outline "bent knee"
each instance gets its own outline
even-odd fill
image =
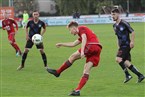
[[[28,53],[29,51],[28,47],[27,49],[26,47],[24,53]]]
[[[75,56],[74,54],[70,56],[69,59],[70,61],[74,61],[76,58],[76,54]]]
[[[80,56],[80,55],[76,53],[72,54],[69,58],[69,61],[72,62],[73,62],[81,57]]]
[[[10,45],[11,44],[15,43],[13,41],[9,41]]]
[[[42,49],[40,49],[40,53],[43,54],[44,52],[44,50]]]

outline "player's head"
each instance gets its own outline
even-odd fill
[[[78,32],[78,23],[74,21],[71,21],[67,26],[68,30],[69,28],[70,33],[74,35],[78,34],[79,30]]]
[[[27,13],[26,9],[25,11],[24,9],[24,13]]]
[[[4,16],[5,19],[8,19],[9,17],[9,13],[8,12],[4,12],[3,16]]]
[[[32,13],[34,19],[38,19],[39,17],[39,12],[37,11],[33,11],[33,15]]]
[[[111,13],[113,20],[116,21],[119,19],[119,15],[120,13],[118,9],[116,8],[112,10]]]

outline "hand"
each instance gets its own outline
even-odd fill
[[[130,42],[130,48],[133,48],[134,46],[134,42]]]
[[[56,46],[58,48],[62,46],[62,43],[57,43]]]
[[[4,30],[7,30],[7,27],[4,27]]]
[[[85,56],[84,52],[81,52],[81,59],[85,58]]]

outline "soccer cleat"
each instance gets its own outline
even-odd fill
[[[20,56],[19,50],[17,53],[16,51],[16,56]]]
[[[145,79],[144,75],[140,75],[138,78],[137,84],[138,83],[139,83]]]
[[[25,67],[21,65],[17,68],[18,71],[23,69]]]
[[[16,54],[16,56],[22,56],[22,52],[21,51],[17,51]]]
[[[59,74],[58,74],[56,70],[51,69],[47,68],[47,70],[51,75],[52,73],[55,77],[59,77],[61,75]]]
[[[124,79],[124,83],[126,83],[133,78],[131,77],[133,76],[127,76],[125,80]]]
[[[76,91],[74,90],[68,95],[71,96],[80,96],[80,91]]]

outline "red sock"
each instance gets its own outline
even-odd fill
[[[20,49],[16,43],[13,43],[11,44],[16,51],[20,51],[21,53]]]
[[[69,60],[66,61],[66,62],[62,64],[60,68],[56,70],[58,74],[59,74],[68,68],[73,64],[69,62]]]
[[[79,91],[80,91],[86,83],[88,81],[89,77],[89,75],[88,74],[84,74],[81,79],[79,83],[77,88],[74,90]]]

